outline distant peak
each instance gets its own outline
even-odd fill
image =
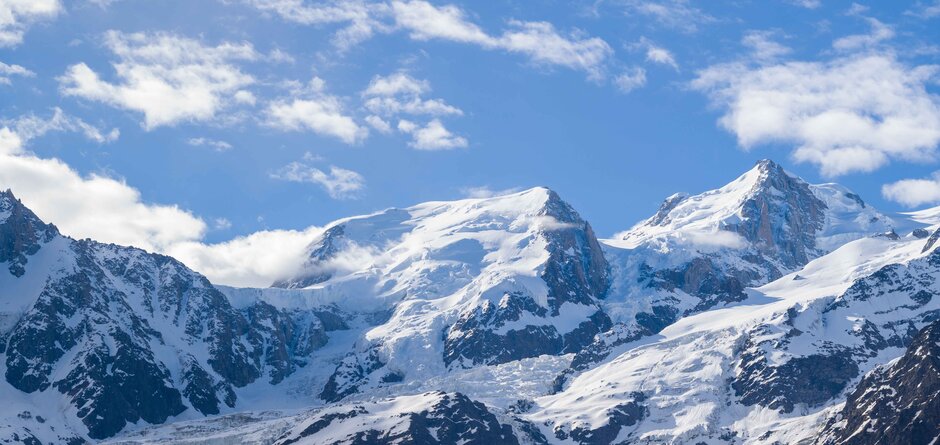
[[[772,170],[782,170],[781,166],[772,160],[768,159],[761,159],[755,163],[755,167],[765,171]]]

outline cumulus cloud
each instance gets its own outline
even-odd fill
[[[646,84],[646,71],[642,68],[638,67],[634,67],[623,72],[614,79],[614,83],[620,91],[626,93],[643,86]]]
[[[253,103],[253,95],[244,88],[254,83],[254,78],[237,67],[238,62],[257,60],[259,56],[249,43],[223,43],[216,46],[207,46],[199,41],[167,33],[146,34],[140,33],[127,34],[111,30],[104,35],[104,44],[118,59],[113,65],[118,82],[105,81],[85,63],[73,64],[59,79],[62,94],[100,102],[119,108],[142,113],[144,117],[143,127],[149,130],[161,126],[169,126],[186,121],[211,121],[222,111],[236,103]]]
[[[308,246],[322,233],[322,228],[312,226],[303,230],[266,230],[235,238],[225,242],[210,244],[193,241],[175,243],[167,249],[166,253],[178,259],[188,266],[208,277],[213,283],[241,287],[268,287],[275,281],[293,276],[300,272],[306,258]]]
[[[424,114],[436,116],[447,115],[463,115],[462,110],[448,104],[443,99],[426,99],[421,96],[430,91],[430,83],[426,80],[418,80],[403,72],[398,72],[387,76],[375,76],[363,92],[365,108],[376,114],[388,116],[397,115],[402,113],[416,115]]]
[[[0,2],[0,47],[13,47],[22,43],[24,35],[29,26],[40,20],[53,18],[63,10],[62,4],[57,0],[6,0]]]
[[[940,203],[940,171],[934,173],[930,178],[918,179],[906,179],[882,186],[882,193],[885,198],[909,207],[914,207],[925,204],[935,204]]]
[[[430,81],[417,79],[404,72],[397,72],[387,76],[375,76],[362,94],[365,108],[374,114],[367,117],[366,122],[382,133],[389,133],[392,129],[388,119],[394,120],[404,114],[412,116],[428,115],[433,116],[462,115],[463,111],[447,103],[442,99],[427,99],[422,96],[431,90]],[[396,129],[411,135],[413,140],[409,145],[415,148],[425,150],[440,150],[468,146],[466,138],[454,135],[436,118],[422,125],[407,119],[400,119]]]
[[[408,145],[416,149],[432,151],[441,150],[449,150],[468,146],[468,142],[466,138],[456,135],[451,132],[437,119],[433,119],[424,126],[421,126],[413,122],[404,119],[399,121],[397,126],[399,130],[412,136],[412,140]]]
[[[117,131],[103,132],[56,109],[53,117],[46,119],[31,115],[3,123],[0,134],[0,183],[9,188],[44,220],[56,224],[64,234],[79,238],[89,237],[101,241],[136,246],[156,251],[177,242],[199,239],[203,235],[206,225],[202,220],[175,206],[149,204],[144,202],[139,192],[119,179],[97,174],[83,176],[58,159],[39,158],[27,150],[27,143],[50,131],[68,131],[77,132],[98,143],[108,142],[117,137]]]
[[[286,131],[309,131],[326,136],[334,137],[348,144],[354,144],[360,142],[368,137],[368,128],[358,124],[354,118],[346,113],[342,100],[336,96],[326,93],[324,80],[314,76],[306,85],[295,86],[289,98],[278,99],[269,104],[265,112],[267,125]]]
[[[357,172],[330,165],[327,172],[300,162],[293,162],[271,174],[271,178],[287,181],[313,183],[322,187],[333,199],[349,199],[356,198],[365,187],[365,178]]]
[[[199,137],[197,138],[191,138],[187,140],[187,144],[189,145],[198,147],[203,146],[211,147],[214,150],[219,152],[226,151],[232,148],[232,145],[227,142],[203,137]]]
[[[748,150],[761,143],[790,143],[796,146],[792,156],[798,161],[816,164],[824,175],[833,176],[859,171],[873,171],[893,159],[914,160],[932,159],[940,139],[940,100],[928,91],[927,85],[936,78],[938,66],[910,66],[898,60],[892,54],[864,53],[838,57],[826,62],[790,62],[753,66],[743,63],[720,64],[702,70],[691,84],[693,88],[706,93],[724,113],[719,122],[721,126],[736,135],[740,146]]]
[[[12,64],[12,65],[0,62],[0,84],[11,84],[11,76],[30,77],[34,77],[36,74],[20,65]]]

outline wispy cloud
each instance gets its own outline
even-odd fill
[[[329,170],[325,171],[300,162],[293,162],[271,174],[272,178],[286,181],[312,183],[321,186],[333,199],[356,199],[365,187],[365,180],[362,175],[354,171],[330,165]]]
[[[547,66],[559,66],[586,72],[592,78],[603,78],[604,67],[613,51],[605,41],[596,37],[588,37],[579,32],[564,33],[557,30],[553,24],[542,21],[508,20],[508,28],[499,33],[489,33],[470,19],[469,14],[460,7],[452,4],[438,6],[423,0],[377,2],[351,1],[330,1],[312,4],[298,0],[245,0],[248,4],[261,10],[273,13],[289,21],[312,25],[332,24],[343,26],[333,37],[334,44],[344,50],[379,33],[406,32],[411,39],[419,41],[441,40],[474,45],[486,50],[499,50],[524,55],[535,64]]]
[[[11,84],[11,76],[28,77],[34,77],[35,73],[20,65],[12,64],[12,65],[0,62],[0,84]]]
[[[197,138],[191,138],[187,140],[187,144],[193,146],[205,146],[213,148],[216,151],[226,151],[232,148],[232,145],[227,142],[203,137],[199,137]]]
[[[647,80],[646,75],[646,71],[642,68],[638,67],[634,67],[623,72],[614,79],[614,83],[621,92],[627,93],[645,85]]]

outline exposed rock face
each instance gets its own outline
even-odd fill
[[[838,395],[859,372],[858,366],[847,352],[837,352],[826,354],[815,354],[794,358],[781,365],[771,365],[766,357],[759,353],[760,347],[751,347],[742,352],[740,372],[733,380],[731,386],[743,405],[750,406],[756,404],[787,413],[792,412],[795,404],[801,403],[810,406],[818,406]]]
[[[326,341],[323,325],[314,314],[290,314],[260,302],[240,312],[209,282],[174,259],[136,249],[62,237],[53,226],[44,224],[8,193],[0,197],[2,255],[12,279],[28,279],[38,284],[38,295],[0,295],[0,298],[15,298],[24,308],[22,313],[1,314],[12,322],[0,332],[0,351],[5,362],[5,381],[25,394],[55,390],[70,404],[92,438],[107,438],[122,430],[128,422],[161,423],[191,407],[204,414],[218,414],[222,406],[235,407],[235,388],[244,386],[267,374],[272,383],[280,382]],[[44,251],[56,261],[35,265],[29,260]]]
[[[540,276],[547,286],[547,305],[540,305],[532,296],[519,292],[508,293],[497,303],[486,301],[465,311],[446,333],[444,360],[447,365],[458,363],[464,366],[483,364],[497,364],[540,355],[576,352],[592,342],[595,335],[612,327],[610,320],[601,308],[598,300],[604,297],[609,286],[608,266],[600,246],[589,224],[582,220],[578,214],[554,192],[549,192],[549,197],[539,215],[551,218],[553,227],[538,234],[545,239],[549,257]],[[575,328],[562,332],[552,319],[571,317],[570,312],[585,313],[587,317],[579,316]]]
[[[395,381],[395,377],[389,378],[390,373],[381,369],[387,364],[379,358],[378,345],[369,348],[365,353],[353,353],[346,356],[338,365],[335,371],[329,378],[320,395],[323,400],[330,402],[337,402],[350,395],[358,392],[359,388],[373,381],[378,382],[388,382]],[[373,375],[379,373],[383,375]]]
[[[498,364],[543,355],[577,352],[612,325],[601,304],[610,285],[609,266],[592,228],[552,190],[536,188],[521,193],[486,199],[428,203],[405,209],[391,209],[371,215],[337,221],[311,247],[301,275],[278,284],[287,287],[314,285],[320,291],[360,298],[364,295],[397,303],[388,310],[389,317],[377,323],[368,339],[362,339],[352,353],[340,363],[321,395],[332,402],[369,387],[409,380],[411,370],[455,369]],[[354,255],[364,258],[361,265],[340,264],[335,259]],[[411,332],[411,339],[398,336],[399,331]]]
[[[25,266],[29,256],[35,254],[43,244],[49,242],[59,233],[53,225],[43,223],[37,216],[14,197],[11,191],[0,192],[0,263],[9,263],[8,270],[13,275],[19,277],[25,273]]]
[[[892,264],[854,282],[839,298],[821,301],[801,309],[791,308],[780,320],[760,325],[749,332],[740,351],[736,374],[730,384],[743,405],[759,405],[787,412],[793,411],[795,404],[817,406],[840,395],[868,364],[870,360],[886,349],[908,347],[920,327],[940,318],[940,305],[933,296],[940,294],[940,250],[906,264]]]
[[[848,398],[844,407],[838,415],[828,423],[817,441],[821,444],[870,445],[933,444],[940,435],[940,320],[925,327],[916,337],[901,358],[887,366],[876,369],[864,377]]]
[[[297,443],[377,445],[382,444],[447,444],[466,443],[504,445],[519,444],[519,439],[511,426],[500,422],[482,403],[476,402],[459,393],[436,392],[380,401],[332,406],[314,413],[277,441],[276,445],[287,445]],[[407,408],[394,409],[396,403]]]
[[[664,230],[689,230],[689,226],[699,227],[695,236],[727,238],[731,251],[710,251],[691,255],[688,262],[672,267],[660,267],[642,263],[640,279],[648,281],[650,287],[669,291],[680,290],[703,300],[694,310],[704,310],[720,302],[741,300],[745,287],[766,283],[805,264],[825,252],[817,244],[817,234],[825,228],[828,206],[806,182],[787,173],[777,163],[763,159],[755,168],[724,188],[696,196],[675,195],[665,201],[655,216],[622,235],[624,239],[654,243]],[[714,212],[713,221],[689,219],[690,212]],[[698,209],[699,203],[711,201],[729,207]],[[865,204],[855,194],[847,194],[841,199],[849,199],[865,209]],[[733,254],[735,258],[730,260],[727,254]],[[739,242],[732,242],[737,234]],[[708,243],[706,238],[698,243]]]
[[[556,438],[563,440],[570,439],[579,444],[588,445],[608,445],[616,442],[622,430],[637,424],[647,416],[649,408],[642,403],[647,400],[643,393],[636,392],[629,395],[630,401],[617,405],[607,411],[606,416],[609,420],[605,425],[592,429],[585,427],[577,427],[568,432],[561,429],[555,429]]]
[[[629,309],[625,315],[614,316],[617,308],[606,308],[618,324],[582,351],[566,374],[572,374],[606,358],[617,347],[656,333],[682,317],[746,298],[745,289],[767,283],[801,267],[845,242],[891,230],[893,222],[865,204],[859,196],[835,184],[811,185],[789,174],[773,161],[762,160],[751,170],[724,187],[697,195],[677,194],[667,198],[655,215],[611,241],[605,248],[616,278],[609,294],[624,300]],[[559,376],[559,388],[566,378]]]

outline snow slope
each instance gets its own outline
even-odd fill
[[[831,408],[843,401],[844,391],[864,372],[901,354],[910,337],[940,308],[938,298],[912,301],[910,286],[915,282],[929,294],[940,292],[936,279],[940,278],[940,254],[933,250],[922,252],[926,240],[912,236],[900,239],[868,238],[854,241],[769,284],[749,291],[747,299],[731,306],[688,316],[663,329],[658,335],[620,346],[611,359],[577,376],[558,394],[541,397],[527,419],[546,427],[546,433],[561,438],[576,432],[594,431],[608,426],[616,407],[641,399],[645,410],[641,419],[617,428],[617,441],[630,440],[646,443],[725,443],[733,439],[741,443],[791,443],[814,436]],[[885,269],[910,274],[909,278],[878,279]],[[814,393],[806,389],[821,382],[831,385]]]

